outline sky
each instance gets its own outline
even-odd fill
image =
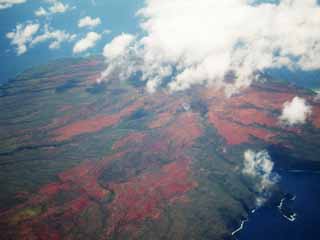
[[[139,31],[138,19],[135,14],[137,10],[142,7],[143,0],[65,0],[58,1],[46,0],[28,0],[24,2],[23,0],[0,0],[0,54],[1,60],[0,77],[1,75],[0,84],[11,78],[13,78],[22,71],[32,66],[46,63],[51,60],[66,57],[75,57],[93,55],[102,53],[103,46],[114,37],[123,32],[134,34]],[[44,40],[44,37],[40,38],[32,45],[27,44],[27,51],[23,53],[18,54],[16,45],[12,45],[12,40],[7,37],[7,33],[14,32],[19,24],[23,26],[30,24],[39,24],[39,28],[37,32],[33,37],[44,35],[46,24],[51,35],[51,39]],[[93,47],[81,52],[74,52],[73,49],[76,43],[90,32],[94,32],[101,36],[96,41]],[[52,49],[48,48],[53,41],[53,35],[61,37],[63,31],[70,36],[65,36],[59,47],[53,44]],[[84,19],[81,26],[79,26],[80,19]],[[41,7],[45,11],[38,11]],[[94,21],[89,21],[99,19],[98,23]],[[62,31],[51,34],[57,30]],[[10,2],[15,4],[9,4]]]
[[[320,8],[318,0],[178,0],[22,0],[0,0],[0,36],[2,64],[0,72],[2,81],[33,65],[44,63],[57,58],[87,56],[100,54],[104,56],[107,64],[98,81],[106,81],[115,75],[122,79],[128,79],[132,74],[140,73],[141,81],[145,82],[146,90],[152,93],[162,87],[171,92],[184,90],[199,84],[223,88],[227,95],[231,95],[247,87],[264,73],[270,73],[294,79],[293,75],[303,82],[308,82],[308,73],[319,82],[320,56]],[[231,77],[232,81],[225,81],[226,76]],[[286,70],[293,74],[287,74]]]

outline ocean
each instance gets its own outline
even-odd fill
[[[249,215],[248,221],[243,224],[243,229],[235,234],[236,239],[241,240],[309,240],[319,239],[320,233],[320,210],[319,206],[320,200],[320,172],[296,171],[280,172],[281,177],[280,186],[283,191],[288,194],[282,205],[283,211],[279,210],[279,206],[268,206],[262,207]],[[290,219],[290,214],[285,215],[284,212],[292,212]]]

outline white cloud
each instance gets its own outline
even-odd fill
[[[55,49],[60,48],[61,43],[64,42],[69,42],[75,39],[76,35],[75,34],[71,34],[61,30],[50,30],[48,25],[46,25],[45,28],[44,33],[35,37],[31,42],[30,46],[32,47],[33,46],[39,43],[41,43],[47,41],[51,41],[50,45],[49,43],[49,48],[51,49]]]
[[[46,10],[42,7],[41,7],[35,11],[35,15],[39,17],[41,16],[45,16],[49,14],[47,11],[48,10]]]
[[[16,46],[17,55],[21,55],[27,52],[29,48],[33,47],[38,44],[43,42],[50,41],[49,48],[52,49],[56,49],[60,47],[61,43],[65,42],[69,42],[75,39],[76,35],[68,33],[62,30],[50,29],[49,25],[45,25],[43,30],[40,31],[40,24],[30,22],[26,24],[18,24],[15,29],[15,30],[6,34],[6,37],[11,40],[11,45]]]
[[[85,51],[90,48],[94,47],[96,43],[101,37],[101,35],[95,32],[89,32],[85,37],[81,39],[74,45],[73,52],[76,53],[80,53]]]
[[[106,34],[110,34],[112,31],[109,29],[105,29],[102,33],[108,35]]]
[[[158,86],[166,75],[168,69],[175,68],[175,73],[168,87],[172,91],[185,89],[196,84],[207,84],[219,87],[225,87],[227,92],[231,93],[249,85],[254,78],[256,72],[271,68],[288,67],[293,69],[297,68],[307,70],[320,68],[320,8],[316,0],[281,0],[277,3],[268,3],[252,4],[253,0],[202,0],[200,4],[198,0],[146,0],[146,6],[138,12],[142,18],[141,27],[144,32],[143,36],[136,40],[137,55],[135,60],[132,55],[129,59],[139,63],[134,71],[143,71],[143,80],[154,82],[150,85]],[[235,71],[236,78],[234,83],[225,83],[224,76],[231,71]],[[109,76],[104,76],[107,80]]]
[[[314,97],[314,101],[319,102],[320,100],[320,89],[316,89],[318,90],[315,90],[316,96]]]
[[[291,102],[285,102],[283,108],[282,113],[280,117],[280,121],[286,124],[291,125],[300,124],[304,124],[309,116],[311,115],[312,111],[312,107],[306,103],[306,100],[297,96],[293,98]]]
[[[105,46],[103,50],[103,54],[107,60],[112,60],[127,55],[127,52],[128,48],[135,38],[133,35],[127,34],[121,34],[112,40],[109,44],[105,45]]]
[[[71,7],[67,4],[65,4],[61,2],[58,0],[46,0],[47,4],[48,3],[52,5],[50,6],[46,9],[42,7],[40,7],[34,12],[37,17],[48,16],[54,14],[64,13],[65,12],[71,9]]]
[[[38,31],[40,27],[41,26],[37,23],[28,23],[24,25],[22,24],[18,24],[15,29],[15,30],[6,34],[6,37],[11,40],[11,44],[16,46],[16,50],[18,55],[24,54],[27,50],[27,45],[32,41],[33,37]]]
[[[49,7],[49,11],[54,14],[57,13],[62,13],[66,12],[69,8],[69,5],[68,4],[64,4],[58,1],[54,1],[52,6]]]
[[[25,0],[0,0],[0,10],[4,9],[9,8],[17,4],[25,3],[27,1]]]
[[[259,194],[257,201],[258,207],[266,201],[270,194],[270,189],[278,182],[279,176],[273,172],[274,163],[272,161],[270,156],[267,151],[255,152],[251,150],[244,151],[244,167],[242,173],[247,176],[254,178],[256,185],[256,190]]]
[[[124,33],[114,38],[109,44],[106,44],[103,50],[103,55],[108,63],[107,69],[103,73],[102,71],[101,77],[97,80],[99,81],[103,80],[109,77],[114,74],[117,74],[120,80],[124,80],[127,78],[136,70],[134,58],[137,55],[135,47],[135,36],[128,34],[124,34]],[[133,59],[129,58],[133,55]]]
[[[78,27],[80,28],[87,27],[95,27],[99,25],[100,23],[101,25],[101,19],[97,17],[98,18],[91,18],[90,16],[86,16],[86,17],[80,19],[78,23]]]

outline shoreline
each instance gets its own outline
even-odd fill
[[[287,215],[284,213],[283,207],[287,200],[288,201],[294,201],[296,198],[295,194],[290,197],[289,196],[291,195],[286,194],[285,197],[282,198],[279,203],[276,207],[281,215],[283,217],[289,221],[292,222],[296,221],[297,215],[296,213],[292,213]],[[234,236],[244,228],[245,224],[245,223],[249,221],[249,215],[247,219],[242,220],[240,226],[231,233],[232,236]],[[249,213],[250,214],[248,215],[253,214],[259,209],[257,208],[253,208]]]
[[[289,208],[284,208],[284,204],[289,201],[294,201],[296,200],[296,196],[294,195],[290,197],[291,196],[287,194],[284,198],[282,198],[278,206],[276,207],[280,210],[279,211],[284,218],[291,222],[294,222],[296,220],[297,216],[297,214],[293,212],[292,211],[291,213]],[[285,212],[288,211],[287,213]]]
[[[248,219],[244,219],[246,220],[242,220],[240,226],[230,234],[233,236],[244,228],[245,223],[249,221]]]

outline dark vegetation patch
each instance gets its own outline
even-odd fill
[[[107,84],[103,82],[104,83],[95,83],[91,86],[87,88],[86,87],[86,92],[87,92],[91,94],[100,94],[105,92],[107,88]]]
[[[74,79],[70,80],[63,84],[57,87],[56,86],[55,92],[58,93],[64,93],[70,90],[71,89],[72,89],[79,86],[79,81]]]
[[[193,99],[191,102],[190,106],[192,110],[192,111],[197,112],[199,112],[201,116],[205,116],[208,112],[208,104],[204,101],[200,99]]]
[[[169,160],[161,157],[161,156],[148,155],[141,152],[134,152],[129,154],[124,158],[120,160],[112,162],[110,166],[105,170],[103,172],[99,179],[102,185],[104,185],[109,182],[117,183],[129,181],[128,180],[133,177],[138,176],[142,173],[148,171],[152,171],[153,169],[157,170],[161,166],[169,162]]]
[[[130,121],[131,120],[137,120],[145,117],[148,116],[149,113],[143,108],[141,108],[137,110],[130,115],[130,116],[126,119]]]
[[[142,72],[137,72],[133,74],[132,74],[128,80],[127,80],[130,85],[132,85],[132,86],[137,88],[144,87],[146,82],[144,81],[142,81]]]

